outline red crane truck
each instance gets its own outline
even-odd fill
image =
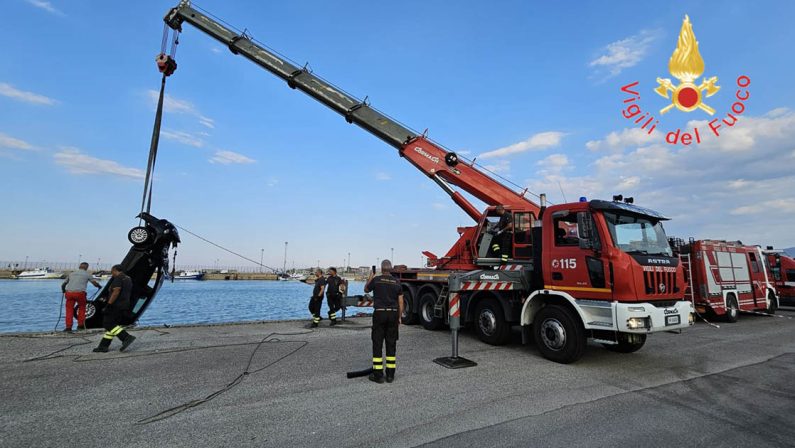
[[[458,228],[459,239],[442,258],[426,251],[430,268],[414,269],[402,267],[394,273],[402,282],[406,302],[404,322],[418,321],[427,329],[441,328],[445,323],[449,294],[459,294],[462,323],[471,325],[481,340],[493,344],[503,344],[508,340],[512,326],[521,324],[525,343],[532,332],[543,357],[566,364],[582,357],[589,336],[614,351],[633,352],[644,345],[647,333],[681,330],[693,324],[692,304],[685,300],[682,267],[669,246],[662,223],[666,218],[657,212],[620,201],[592,200],[546,207],[542,194],[540,205],[492,178],[471,162],[413,131],[301,67],[295,65],[244,35],[240,35],[184,0],[163,18],[171,29],[181,32],[183,23],[188,23],[285,81],[289,87],[300,90],[398,150],[398,154],[434,181],[476,224]],[[489,249],[497,219],[495,209],[500,204],[513,215],[512,246],[508,265]],[[455,188],[465,191],[489,206],[482,213]]]
[[[779,250],[774,250],[769,246],[765,252],[766,258],[779,298],[779,304],[784,305],[795,306],[795,259],[784,254]]]
[[[759,246],[744,245],[739,241],[705,240],[695,240],[691,238],[687,244],[673,244],[682,259],[687,286],[686,293],[693,301],[696,311],[700,313],[709,312],[730,322],[736,322],[741,311],[764,311],[774,314],[778,307],[778,300],[773,277],[764,253]]]

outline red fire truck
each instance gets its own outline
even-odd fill
[[[795,306],[795,259],[784,254],[779,250],[774,250],[769,246],[765,252],[768,265],[779,297],[779,301],[781,305],[786,305]]]
[[[672,254],[662,223],[668,219],[658,212],[634,205],[632,199],[616,195],[612,201],[582,199],[575,203],[550,205],[540,195],[538,205],[526,196],[527,191],[517,191],[488,175],[482,168],[393,119],[314,74],[309,68],[296,66],[250,38],[231,29],[183,0],[165,16],[166,25],[178,32],[188,23],[285,81],[289,87],[305,93],[399,151],[399,155],[432,180],[474,221],[474,225],[458,227],[458,240],[442,257],[426,251],[429,268],[400,268],[393,272],[401,281],[404,290],[405,324],[417,321],[430,330],[444,327],[450,309],[459,309],[462,323],[472,326],[480,339],[490,344],[506,344],[515,325],[522,326],[523,343],[533,339],[544,357],[562,363],[574,362],[583,355],[589,338],[616,352],[632,353],[644,345],[647,335],[658,332],[679,331],[693,324],[692,304],[684,299],[683,271],[679,259]],[[513,225],[507,234],[499,226],[498,205],[512,216]],[[462,191],[487,204],[482,212],[463,195]],[[456,308],[449,304],[455,298]]]
[[[708,312],[723,318],[729,322],[736,322],[740,311],[765,311],[773,314],[779,305],[773,277],[768,267],[765,254],[759,246],[743,245],[740,241],[704,240],[691,239],[687,244],[673,244],[679,253],[684,267],[686,283],[685,295],[693,301],[696,311],[700,313]]]

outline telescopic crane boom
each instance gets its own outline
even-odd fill
[[[439,185],[474,221],[480,221],[484,215],[459,192],[454,190],[451,185],[457,186],[490,206],[503,205],[510,209],[528,211],[538,216],[540,209],[538,205],[479,170],[474,164],[461,161],[454,152],[450,152],[371,107],[366,101],[359,101],[315,75],[305,67],[298,67],[255,42],[245,34],[239,34],[191,6],[190,1],[183,0],[178,6],[170,10],[164,19],[168,26],[177,31],[182,31],[182,23],[187,22],[224,44],[234,53],[243,56],[287,82],[289,87],[300,90],[343,116],[347,122],[359,126],[397,149],[399,154]]]

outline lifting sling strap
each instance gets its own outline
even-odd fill
[[[167,77],[174,73],[177,67],[176,62],[174,58],[179,40],[179,31],[174,31],[172,39],[170,53],[165,54],[170,28],[165,24],[160,54],[156,58],[156,62],[159,70],[162,74],[161,84],[153,129],[146,172],[141,208],[141,212],[150,213],[151,209],[152,195],[154,176],[154,171],[159,143],[160,133],[162,120],[165,86]]]

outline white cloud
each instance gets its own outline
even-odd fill
[[[511,165],[510,160],[502,159],[494,162],[494,163],[483,165],[483,168],[497,174],[506,174],[510,172]]]
[[[199,116],[199,123],[204,126],[208,128],[213,129],[215,128],[214,121],[213,119],[203,116]]]
[[[60,151],[54,154],[55,163],[66,168],[67,171],[73,174],[107,174],[138,179],[144,179],[144,171],[139,169],[129,167],[125,167],[114,161],[92,157],[81,152],[78,148],[68,147],[62,147]]]
[[[0,147],[5,148],[25,150],[33,150],[36,148],[29,143],[25,141],[15,138],[3,133],[0,133]]]
[[[652,134],[648,134],[646,130],[638,128],[629,128],[618,132],[612,132],[600,140],[591,140],[586,143],[586,148],[592,151],[608,149],[609,150],[624,149],[628,147],[635,147],[660,142],[663,134],[656,130],[653,131]]]
[[[203,115],[195,105],[190,101],[173,97],[168,94],[164,94],[163,111],[169,113],[183,114],[196,117],[201,125],[211,129],[215,128],[214,120]],[[153,90],[148,90],[147,94],[155,107],[159,99],[159,91]]]
[[[646,55],[652,43],[659,38],[662,34],[660,30],[642,30],[637,34],[608,44],[601,50],[601,54],[590,62],[589,66],[597,69],[599,75],[601,76],[603,71],[607,71],[605,78],[617,76],[623,70],[637,65]]]
[[[57,104],[57,101],[46,96],[27,91],[20,90],[9,84],[5,83],[0,83],[0,95],[24,102],[37,105],[47,105],[51,106]]]
[[[64,15],[64,13],[54,7],[49,1],[37,0],[27,0],[28,3],[36,7],[46,11],[52,14],[59,15]]]
[[[255,160],[241,154],[231,151],[224,150],[220,150],[215,152],[214,156],[208,160],[212,163],[215,163],[227,165],[232,164],[248,164],[255,163]]]
[[[269,187],[274,187],[279,184],[279,179],[274,177],[272,177],[267,180],[266,185]]]
[[[733,215],[749,215],[762,213],[770,216],[783,213],[795,214],[795,198],[783,198],[764,201],[749,205],[739,207],[732,209],[730,213]]]
[[[558,146],[566,133],[555,131],[538,133],[523,141],[480,154],[479,158],[484,159],[506,156],[519,153],[535,150],[542,150]]]
[[[200,138],[193,135],[189,133],[181,131],[163,130],[161,132],[161,136],[168,140],[175,141],[186,145],[193,146],[199,148],[204,146],[204,141]]]
[[[742,116],[736,125],[722,133],[720,138],[702,136],[702,144],[685,147],[668,145],[661,141],[631,145],[632,135],[628,130],[620,130],[595,141],[600,149],[615,146],[615,150],[592,161],[585,175],[572,177],[548,169],[557,165],[554,158],[539,162],[537,173],[527,181],[530,191],[547,192],[552,202],[560,202],[558,181],[570,201],[582,196],[608,199],[614,194],[633,196],[637,204],[657,210],[674,219],[665,225],[670,234],[685,237],[741,240],[748,243],[789,247],[795,245],[792,223],[795,219],[795,111],[775,109],[769,113],[759,116]]]
[[[379,172],[375,173],[375,179],[379,181],[388,181],[392,179],[391,175],[385,172]]]

